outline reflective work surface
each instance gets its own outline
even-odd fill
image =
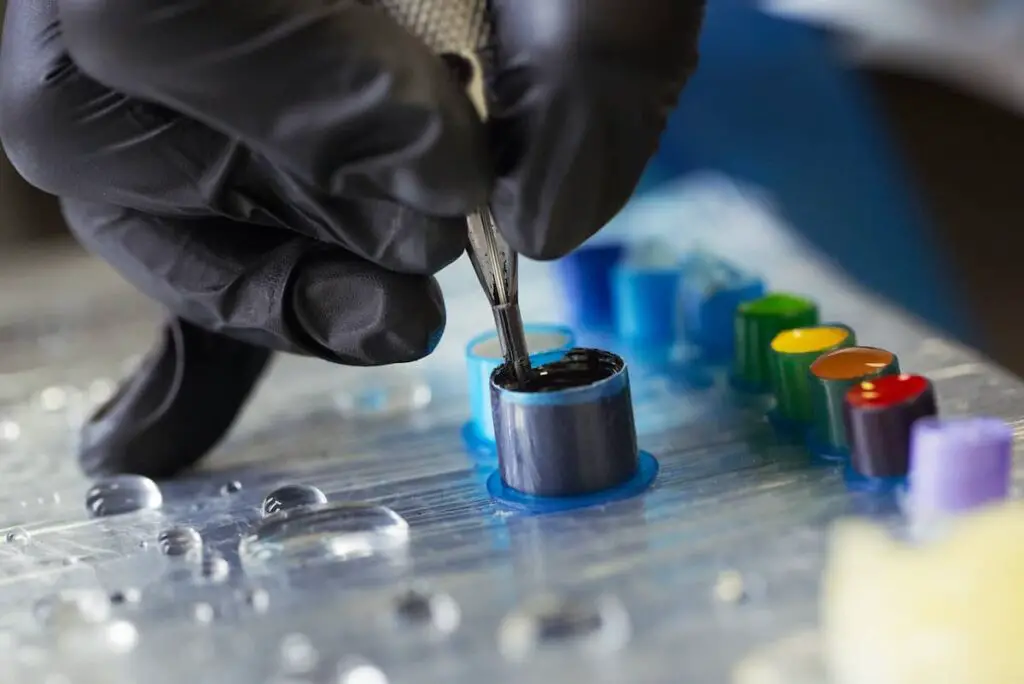
[[[4,271],[12,288],[54,290],[49,309],[0,305],[0,476],[0,681],[56,684],[141,682],[338,684],[582,681],[719,683],[749,650],[814,624],[827,523],[846,513],[899,518],[892,500],[849,492],[838,469],[812,465],[802,449],[781,442],[756,408],[736,398],[721,379],[711,389],[691,390],[640,361],[632,370],[640,446],[660,459],[662,473],[642,498],[542,517],[507,512],[487,498],[484,482],[492,469],[467,457],[458,433],[468,414],[462,350],[467,339],[490,326],[490,314],[465,262],[441,276],[449,301],[449,326],[439,351],[424,363],[386,369],[349,369],[282,357],[230,438],[196,475],[157,486],[133,478],[91,484],[78,475],[73,456],[74,427],[151,340],[158,314],[99,265],[74,255],[56,255],[34,276],[15,265]],[[984,413],[1017,420],[1023,385],[956,346],[937,339],[841,282],[754,208],[719,188],[637,207],[622,223],[636,234],[680,233],[763,273],[774,288],[809,294],[821,302],[824,319],[849,323],[863,343],[892,349],[906,370],[931,376],[945,414]],[[547,268],[526,264],[522,275],[524,316],[531,322],[555,319]]]

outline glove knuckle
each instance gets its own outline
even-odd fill
[[[394,278],[391,289],[384,296],[385,313],[382,317],[383,324],[379,331],[379,349],[388,349],[384,355],[389,363],[409,363],[425,358],[433,351],[436,341],[433,337],[446,326],[446,313],[443,299],[435,282],[417,276]]]
[[[465,219],[440,219],[420,214],[400,205],[392,205],[383,209],[376,218],[375,225],[386,226],[386,230],[380,231],[377,235],[386,237],[380,240],[371,260],[384,268],[400,273],[416,275],[434,275],[459,258],[465,252],[466,228]]]
[[[72,103],[65,101],[61,88],[53,83],[46,71],[35,70],[26,77],[6,80],[0,87],[0,140],[12,165],[29,183],[46,192],[63,195],[70,182],[63,170],[67,165],[63,163],[70,127],[62,122],[73,112]],[[32,69],[34,65],[30,63],[22,66]]]
[[[128,0],[59,0],[64,40],[75,63],[86,73],[105,85],[115,87],[135,81],[137,73],[152,64],[154,41],[163,44],[146,26],[159,26],[159,23],[141,21],[140,14],[152,9],[148,3]]]

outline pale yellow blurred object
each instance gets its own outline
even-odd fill
[[[943,539],[916,548],[893,540],[885,531],[866,522],[841,522],[835,529],[823,584],[822,619],[824,654],[831,684],[1013,684],[1024,681],[1024,505],[1014,503],[983,511],[956,521]]]

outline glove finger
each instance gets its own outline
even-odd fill
[[[188,0],[57,0],[66,43],[73,58],[86,73],[116,90],[166,105],[242,141],[314,187],[335,196],[374,196],[399,200],[431,215],[461,216],[486,200],[492,179],[483,127],[471,103],[440,60],[425,45],[378,9],[348,0],[232,0],[219,2]]]
[[[80,466],[87,475],[95,477],[125,473],[138,474],[157,479],[171,477],[194,465],[223,438],[266,369],[272,352],[206,331],[176,317],[165,324],[160,339],[141,364],[119,389],[82,427],[78,448]]]
[[[497,220],[511,247],[530,258],[553,259],[570,252],[605,225],[628,201],[657,145],[669,115],[697,59],[697,37],[703,13],[704,0],[637,0],[626,4],[618,0],[494,0],[499,53],[491,87],[495,101],[490,114],[497,147],[499,175],[491,205]]]
[[[377,365],[417,360],[432,352],[444,330],[445,311],[439,287],[433,278],[392,272],[365,261],[340,248],[291,233],[235,223],[222,218],[187,219],[151,216],[133,210],[82,200],[63,200],[64,213],[72,230],[85,247],[106,260],[132,284],[182,318],[211,331],[266,348],[310,355],[346,365]]]
[[[0,136],[15,167],[34,185],[57,196],[105,202],[165,216],[227,216],[239,222],[285,228],[341,246],[385,268],[407,273],[434,274],[462,254],[465,241],[465,221],[427,216],[396,203],[383,200],[346,201],[315,190],[284,173],[240,143],[200,123],[166,109],[114,92],[80,72],[64,50],[54,2],[40,4],[14,3],[8,7],[0,63]]]

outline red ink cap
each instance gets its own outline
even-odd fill
[[[918,419],[936,414],[936,405],[931,382],[923,376],[907,374],[882,377],[859,383],[850,388],[844,400],[844,420],[850,444],[851,466],[860,474],[871,477],[904,477],[908,472],[911,428]]]

